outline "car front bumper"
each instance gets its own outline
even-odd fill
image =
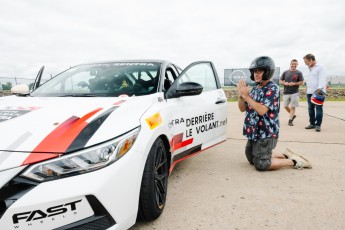
[[[132,149],[124,157],[112,164],[104,168],[92,172],[70,177],[42,183],[34,184],[26,189],[18,192],[12,190],[19,190],[12,186],[21,181],[20,176],[6,184],[0,189],[0,198],[2,214],[0,212],[0,225],[6,229],[29,229],[33,230],[48,229],[68,229],[74,227],[79,227],[81,229],[127,229],[135,223],[138,209],[138,202],[143,169],[146,159],[145,155]],[[10,201],[14,203],[10,205],[6,204]],[[11,193],[11,197],[7,194]]]

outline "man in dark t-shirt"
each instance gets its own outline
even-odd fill
[[[298,108],[299,104],[299,86],[303,85],[304,80],[302,72],[301,73],[298,69],[297,71],[298,61],[295,59],[293,59],[290,64],[290,69],[285,71],[284,71],[280,78],[280,83],[284,85],[284,89],[283,94],[284,94],[283,99],[284,106],[286,110],[289,114],[289,119],[288,124],[289,126],[293,126],[293,121],[296,117],[295,112],[297,106]]]

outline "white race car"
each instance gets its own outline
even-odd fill
[[[164,208],[167,194],[168,177],[175,164],[226,140],[227,112],[226,96],[221,87],[214,65],[207,61],[193,63],[183,70],[170,62],[158,60],[141,60],[137,61],[121,61],[78,65],[63,72],[27,94],[15,95],[0,98],[0,229],[28,229],[32,230],[45,229],[88,229],[92,230],[115,229],[127,229],[136,223],[137,217],[144,220],[152,220],[160,216]]]

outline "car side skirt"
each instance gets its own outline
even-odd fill
[[[172,163],[170,167],[169,172],[170,173],[172,172],[176,164],[189,158],[196,155],[197,154],[222,143],[226,141],[227,140],[223,140],[223,141],[217,143],[204,149],[202,149],[202,145],[199,145],[189,149],[183,152],[182,152],[173,158]]]

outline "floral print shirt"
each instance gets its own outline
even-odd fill
[[[278,86],[274,82],[270,81],[260,89],[258,86],[252,88],[249,94],[251,98],[255,101],[260,103],[268,107],[268,112],[261,117],[246,101],[246,109],[244,125],[243,130],[243,135],[245,136],[250,140],[256,141],[260,139],[270,138],[268,137],[278,138],[279,134],[279,121],[280,99],[280,90]]]

